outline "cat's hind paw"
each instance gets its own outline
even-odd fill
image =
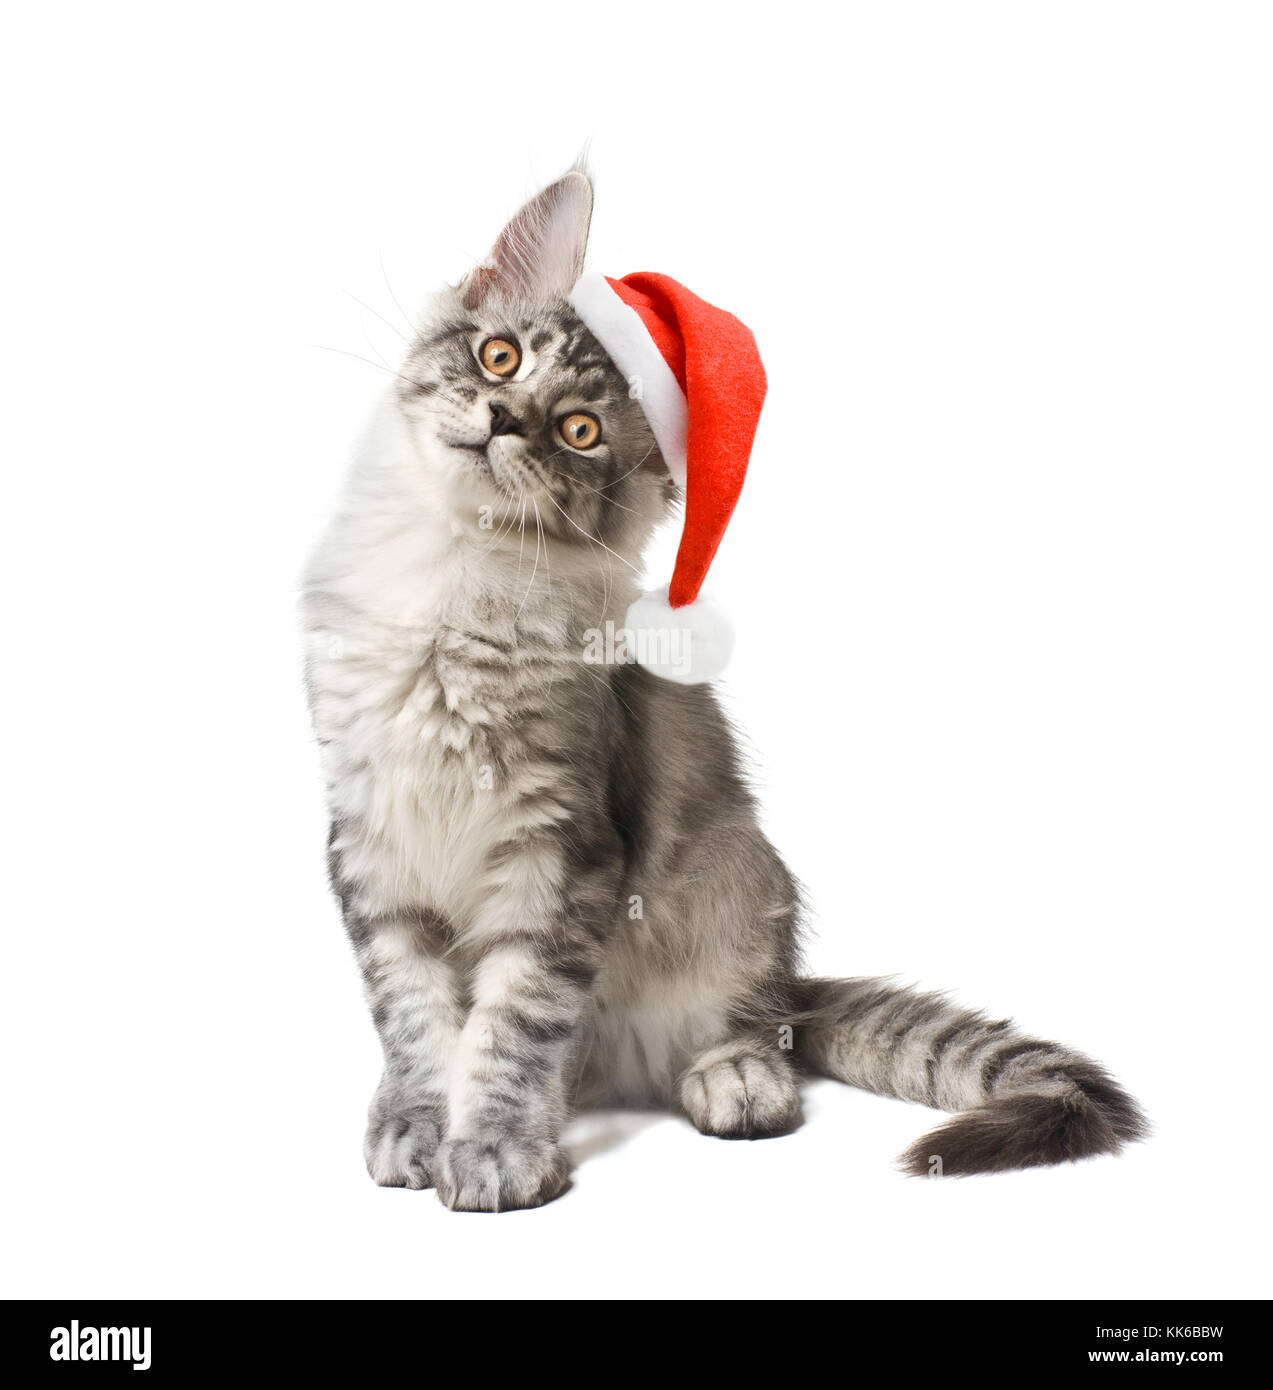
[[[801,1114],[799,1094],[790,1065],[750,1044],[726,1044],[701,1056],[680,1082],[680,1099],[687,1116],[702,1133],[718,1137],[753,1139],[783,1135],[797,1127]]]

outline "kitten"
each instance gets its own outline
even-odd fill
[[[370,1108],[364,1156],[377,1184],[435,1189],[449,1208],[490,1211],[536,1206],[560,1194],[569,1178],[558,1136],[572,1109],[606,1103],[679,1107],[702,1133],[735,1139],[782,1135],[800,1122],[800,1070],[958,1113],[901,1158],[905,1171],[953,1175],[1052,1163],[1115,1150],[1146,1132],[1137,1104],[1086,1057],[927,995],[875,979],[815,980],[798,974],[798,885],[760,829],[731,731],[709,686],[666,681],[637,665],[585,661],[589,633],[624,621],[645,542],[679,499],[649,426],[626,381],[566,301],[582,269],[593,197],[588,177],[574,170],[529,201],[499,237],[490,262],[438,297],[359,450],[343,503],[306,571],[303,605],[310,704],[323,758],[331,817],[330,869],[384,1050],[384,1071]]]

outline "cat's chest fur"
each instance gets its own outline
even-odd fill
[[[529,735],[541,717],[566,638],[547,617],[522,611],[498,594],[473,595],[471,578],[460,565],[439,564],[397,572],[393,585],[378,581],[373,598],[364,573],[332,574],[307,594],[308,678],[316,731],[321,742],[337,852],[365,898],[359,909],[374,914],[405,906],[431,907],[460,919],[470,911],[482,863],[494,844],[516,831],[520,787],[533,772],[534,750]]]

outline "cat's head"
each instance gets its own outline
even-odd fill
[[[401,370],[396,393],[421,465],[431,471],[456,525],[482,527],[520,544],[523,532],[552,539],[559,546],[638,552],[653,525],[666,513],[675,491],[636,394],[566,299],[583,270],[592,206],[592,184],[583,172],[571,171],[530,200],[505,227],[486,263],[437,299]]]

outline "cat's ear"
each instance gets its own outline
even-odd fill
[[[583,270],[593,200],[592,183],[584,172],[573,169],[526,203],[501,233],[486,264],[478,267],[459,287],[466,308],[477,308],[491,297],[534,304],[567,297]]]

